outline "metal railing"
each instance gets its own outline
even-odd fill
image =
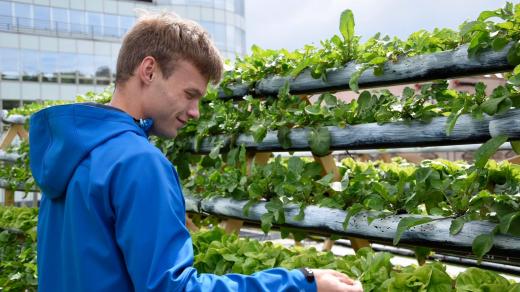
[[[49,35],[79,37],[91,39],[100,38],[121,38],[125,33],[129,29],[115,26],[97,25],[87,25],[78,23],[54,21],[38,19],[9,16],[0,16],[0,31],[23,32],[41,33]]]

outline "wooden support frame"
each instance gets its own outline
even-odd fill
[[[11,124],[10,128],[4,136],[0,144],[0,149],[7,150],[17,136],[24,140],[29,138],[29,135],[23,124]],[[15,202],[14,196],[15,192],[12,190],[5,189],[4,196],[4,206],[13,206]]]

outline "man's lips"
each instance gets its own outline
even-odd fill
[[[182,125],[186,124],[186,121],[183,120],[179,118],[176,119],[180,122],[181,122]]]

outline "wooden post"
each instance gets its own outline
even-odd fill
[[[268,161],[272,155],[272,152],[261,152],[257,153],[247,152],[247,175],[251,175],[251,168],[254,163],[261,165],[265,165]],[[227,219],[223,224],[224,229],[226,233],[230,234],[231,233],[236,233],[238,234],[243,225],[243,221],[236,219]]]
[[[520,155],[512,157],[508,159],[507,159],[510,163],[515,164],[520,164]]]
[[[330,153],[329,155],[322,157],[314,156],[315,161],[319,162],[323,169],[322,175],[326,175],[329,173],[333,173],[334,177],[333,176],[334,181],[340,181],[341,179],[335,160]],[[369,247],[371,243],[367,240],[353,237],[348,237],[351,243],[353,249],[356,251],[363,247]],[[323,251],[331,251],[334,241],[329,238],[325,240],[323,247]]]
[[[39,207],[38,204],[38,192],[33,192],[32,206],[33,208],[37,208]]]
[[[15,127],[19,125],[12,125],[9,129],[5,136],[4,136],[2,141],[0,145],[0,148],[3,150],[7,150],[7,149],[11,144],[14,139],[18,133],[18,129]]]
[[[186,227],[191,231],[198,231],[199,229],[193,222],[189,216],[187,212],[186,214]]]
[[[4,136],[0,145],[0,149],[7,150],[17,135],[24,139],[28,139],[29,136],[23,125],[17,124],[13,124],[9,129],[5,136]],[[4,196],[5,200],[4,201],[4,206],[13,206],[15,201],[14,193],[16,193],[12,190],[5,189]]]
[[[25,128],[24,129],[24,125],[16,124],[18,125],[13,125],[12,127],[16,128],[17,133],[19,137],[25,140],[29,138],[29,134]]]
[[[14,206],[14,201],[15,203],[14,196],[14,191],[12,190],[5,189],[4,194],[5,194],[4,197],[5,198],[4,205],[7,206]]]

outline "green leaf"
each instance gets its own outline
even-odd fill
[[[503,97],[493,98],[489,98],[483,102],[480,106],[483,111],[487,114],[489,115],[493,115],[497,112],[499,104],[505,99],[508,97],[506,96],[501,96]]]
[[[510,285],[507,279],[495,272],[481,269],[474,267],[469,267],[464,271],[459,274],[456,279],[455,287],[456,291],[513,291],[508,289]]]
[[[377,65],[385,63],[388,59],[389,58],[383,57],[376,57],[372,59],[369,62],[369,64]]]
[[[324,94],[324,101],[325,103],[329,108],[337,106],[337,100],[336,96],[333,95],[329,93],[325,93],[327,94]]]
[[[459,217],[453,220],[452,221],[450,227],[450,233],[451,235],[455,235],[459,233],[462,229],[466,221],[465,218],[461,217]]]
[[[320,128],[314,128],[310,130],[308,141],[310,145],[311,150],[313,154],[320,157],[325,156],[330,153],[330,148],[331,138],[329,130],[325,126]]]
[[[512,225],[517,227],[519,223],[520,225],[520,211],[516,212],[510,213],[500,218],[500,225],[499,223],[500,232],[505,234],[509,232],[510,233],[515,236],[520,236],[520,232],[512,232],[511,227],[512,222],[517,221]],[[515,228],[518,230],[513,230],[515,231],[519,230],[517,229],[519,228]]]
[[[348,10],[343,11],[340,17],[340,24],[339,29],[346,42],[351,42],[354,36],[354,26],[355,26],[353,14],[351,10],[347,9]]]
[[[295,173],[300,174],[302,173],[305,167],[305,162],[299,157],[295,156],[291,156],[288,161],[287,164],[288,170]]]
[[[272,213],[266,213],[261,215],[261,227],[262,231],[266,234],[269,232],[272,227],[273,218],[274,218]]]
[[[343,227],[345,231],[348,229],[348,224],[349,222],[351,217],[354,216],[360,212],[365,209],[364,206],[358,203],[356,203],[351,206],[351,207],[347,209],[347,215],[343,223]]]
[[[482,22],[488,19],[489,18],[493,17],[497,17],[499,16],[496,11],[485,11],[481,12],[477,20]]]
[[[251,127],[251,131],[254,139],[256,143],[258,143],[262,142],[265,137],[267,133],[267,128],[262,124],[256,124]]]
[[[393,244],[396,245],[398,244],[404,232],[415,226],[430,222],[432,221],[432,219],[428,217],[406,217],[402,219],[401,219],[399,223],[398,224],[395,237],[394,236]]]
[[[511,48],[508,53],[507,58],[508,62],[512,65],[516,65],[520,64],[520,42],[516,42]]]
[[[500,146],[508,140],[508,136],[504,135],[499,135],[489,140],[485,143],[479,147],[475,154],[475,166],[479,169],[483,169],[491,156],[497,151]]]
[[[510,144],[512,148],[516,154],[520,154],[520,140],[516,140],[518,141],[510,141]]]
[[[211,150],[209,154],[209,156],[211,159],[215,159],[218,158],[220,151],[223,145],[222,143],[216,143],[216,144]]]
[[[422,167],[418,169],[417,169],[415,173],[416,182],[418,183],[422,183],[426,181],[426,180],[434,170],[430,167]]]
[[[278,141],[282,147],[283,149],[287,149],[291,147],[292,146],[292,142],[289,135],[290,135],[290,130],[289,128],[285,126],[281,126],[278,130],[277,135]]]
[[[328,187],[331,183],[334,178],[334,174],[332,173],[328,173],[328,174],[324,176],[320,179],[315,182],[323,186],[327,186]]]
[[[369,67],[369,65],[365,64],[361,66],[350,76],[349,83],[349,88],[353,91],[357,93],[359,90],[359,84],[358,86],[359,79],[364,71],[366,71]]]
[[[474,254],[478,257],[479,262],[479,264],[482,259],[483,256],[490,251],[493,245],[494,236],[491,232],[490,234],[481,234],[476,237],[473,241],[472,246],[472,250]]]
[[[425,260],[429,257],[431,253],[431,249],[426,247],[418,246],[414,248],[414,250],[416,258],[421,265],[424,264]]]
[[[320,108],[319,104],[315,104],[311,105],[307,105],[305,108],[305,112],[310,115],[317,115],[321,114],[321,106]]]
[[[492,42],[492,48],[496,51],[498,51],[502,49],[507,45],[508,41],[508,39],[503,37],[496,37]]]

